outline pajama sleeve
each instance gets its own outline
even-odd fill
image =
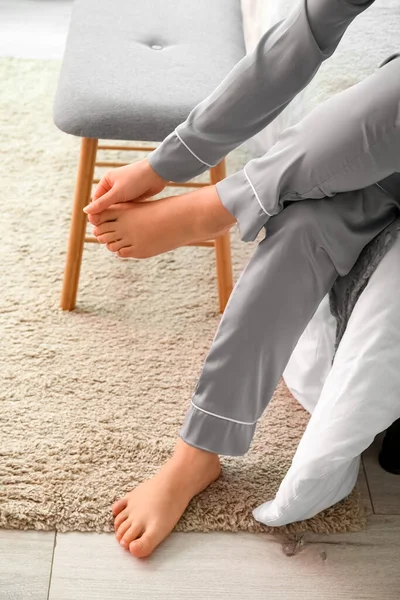
[[[278,22],[263,34],[254,50],[239,61],[212,93],[192,109],[185,121],[176,127],[148,157],[149,163],[156,172],[166,180],[180,182],[187,181],[219,163],[224,156],[268,125],[311,80],[324,60],[331,56],[349,25],[356,16],[371,5],[374,0],[300,0],[285,19]],[[244,169],[216,184],[217,193],[225,207],[237,219],[241,240],[253,241],[269,217],[258,198],[253,186]]]

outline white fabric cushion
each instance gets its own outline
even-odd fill
[[[319,398],[326,379],[331,368],[336,334],[336,319],[331,313],[329,305],[329,295],[326,295],[320,304],[312,319],[300,338],[295,348],[283,374],[286,385],[293,395],[308,412],[312,414]]]
[[[345,497],[352,491],[357,479],[361,453],[370,445],[377,434],[386,429],[400,416],[400,315],[398,295],[400,284],[400,233],[398,239],[379,264],[355,306],[336,354],[332,367],[328,368],[333,350],[333,334],[322,318],[327,305],[322,303],[296,347],[285,374],[293,392],[312,414],[289,469],[274,499],[259,506],[253,512],[254,519],[271,526],[283,525],[312,517]],[[307,361],[315,354],[317,367],[314,371]],[[315,398],[327,371],[326,377],[314,409]]]

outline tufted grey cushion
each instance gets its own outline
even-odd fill
[[[54,105],[54,122],[62,130],[73,135],[106,139],[161,141],[180,123],[185,120],[191,109],[214,90],[219,83],[245,54],[240,0],[75,0],[69,32]]]

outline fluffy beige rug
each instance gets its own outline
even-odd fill
[[[61,312],[59,305],[79,141],[58,131],[52,123],[51,113],[60,62],[1,59],[0,64],[1,88],[0,92],[2,221],[0,314],[1,332],[0,357],[1,380],[0,447],[0,524],[2,528],[112,531],[111,502],[154,473],[170,454],[196,382],[219,321],[214,254],[209,248],[186,247],[146,260],[119,260],[98,245],[85,245],[77,310],[72,313]],[[250,451],[242,458],[223,457],[223,476],[203,493],[194,499],[176,529],[199,531],[224,530],[277,531],[257,523],[250,513],[255,506],[274,497],[308,421],[308,415],[281,384],[260,423]],[[360,529],[366,523],[358,492],[354,491],[348,498],[310,520],[279,529],[288,532],[335,532]],[[231,231],[235,281],[254,250],[255,244],[242,244],[236,230]],[[238,169],[250,158],[239,148],[227,159],[230,173]]]

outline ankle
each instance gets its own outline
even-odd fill
[[[237,222],[233,216],[224,206],[221,201],[214,185],[210,185],[192,193],[197,196],[195,201],[197,209],[197,229],[201,239],[207,240],[215,238],[228,232],[232,226]]]
[[[197,448],[186,443],[182,438],[178,438],[174,452],[173,457],[182,467],[186,465],[195,468],[205,464],[219,464],[219,458],[218,454]]]

